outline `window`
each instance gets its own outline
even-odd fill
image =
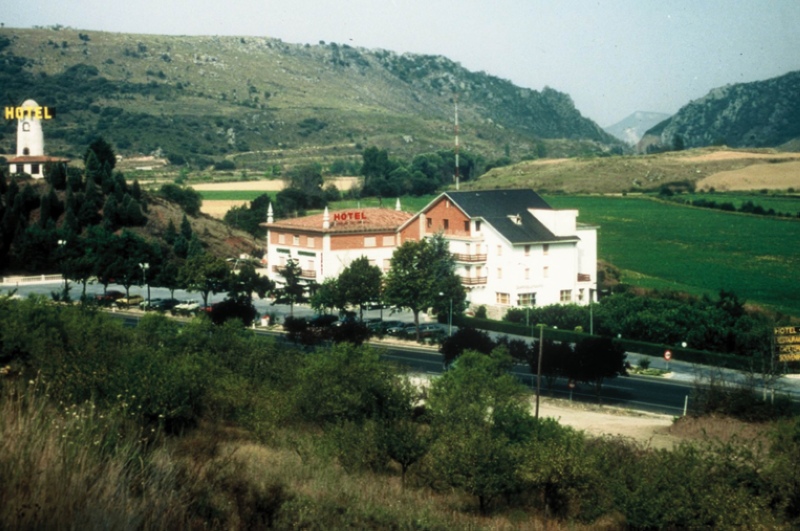
[[[498,267],[497,270],[497,278],[498,280],[502,279],[502,268]]]
[[[279,234],[278,235],[278,243],[281,244],[285,244],[285,234],[281,233]]]
[[[449,230],[449,219],[444,219],[443,222],[443,226],[444,230]]]
[[[526,280],[530,280],[530,268],[525,268],[524,271],[524,279]]]
[[[31,175],[38,175],[40,172],[40,165],[37,163],[33,163],[31,166]]]
[[[546,257],[549,253],[549,244],[544,244],[543,247],[543,253]]]
[[[26,147],[23,150],[23,155],[26,155],[24,156],[30,155],[30,149]]]
[[[524,254],[525,256],[529,256],[530,254],[530,250],[531,246],[529,245],[525,245],[524,248]]]
[[[384,236],[382,241],[382,245],[385,246],[394,246],[395,237],[393,236]]]
[[[532,307],[536,305],[536,293],[519,293],[518,306],[528,307]]]
[[[502,256],[502,245],[497,245],[497,256]]]
[[[470,232],[470,222],[471,221],[467,220],[465,221],[464,222],[464,231],[468,233]]]
[[[389,258],[383,260],[383,270],[384,272],[388,272],[390,270],[391,266],[391,259],[387,259]]]
[[[313,260],[307,260],[307,265],[306,269],[310,271],[315,271],[315,261]]]
[[[293,235],[293,245],[299,245],[300,243],[300,239],[299,235]]]
[[[543,278],[549,278],[549,268],[550,267],[547,266],[543,267]]]
[[[368,259],[368,264],[373,267],[377,267],[377,264],[375,259]]]
[[[432,228],[432,219],[428,217],[427,219],[426,217],[426,224],[427,228]]]
[[[561,290],[560,293],[560,301],[563,302],[571,302],[572,300],[572,290]]]
[[[376,245],[376,237],[365,237],[364,240],[364,247],[375,247]]]
[[[315,246],[315,238],[310,236],[308,236],[306,242],[308,247],[314,248],[313,247]]]
[[[481,221],[475,221],[475,228],[476,232],[480,232],[481,230]]]
[[[510,295],[507,293],[496,292],[496,303],[498,304],[509,305],[510,303]]]
[[[22,130],[25,132],[29,132],[30,130],[30,123],[28,122],[23,122],[22,125]]]

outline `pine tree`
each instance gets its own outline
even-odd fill
[[[166,243],[173,246],[175,242],[178,235],[176,228],[172,220],[170,219],[166,229],[163,235],[163,238]]]
[[[191,225],[187,217],[184,213],[181,223],[180,229],[181,235],[185,238],[187,242],[191,240],[193,233]]]

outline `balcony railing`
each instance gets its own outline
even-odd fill
[[[462,277],[461,280],[462,284],[467,286],[476,285],[483,285],[487,284],[487,279],[486,275],[481,277]]]
[[[317,277],[316,271],[311,269],[301,269],[299,277],[302,278],[312,278],[312,279]],[[283,275],[284,269],[285,271],[286,266],[272,265],[272,272],[277,273]]]
[[[471,254],[457,253],[453,253],[454,260],[457,262],[465,262],[472,263],[481,262],[485,262],[487,258],[487,254]]]

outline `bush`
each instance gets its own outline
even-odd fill
[[[202,203],[202,197],[198,192],[191,188],[187,187],[182,187],[175,184],[163,184],[158,194],[164,198],[181,206],[186,213],[190,215],[195,216],[199,214]]]

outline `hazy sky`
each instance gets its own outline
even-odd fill
[[[4,0],[0,20],[7,27],[48,26],[58,24],[86,30],[183,35],[231,35],[276,37],[291,43],[316,43],[321,40],[360,47],[445,56],[474,71],[482,71],[534,90],[548,86],[571,95],[579,111],[602,126],[611,125],[637,110],[673,113],[691,100],[705,95],[710,89],[732,83],[762,80],[800,68],[800,0],[459,0],[31,0]]]

